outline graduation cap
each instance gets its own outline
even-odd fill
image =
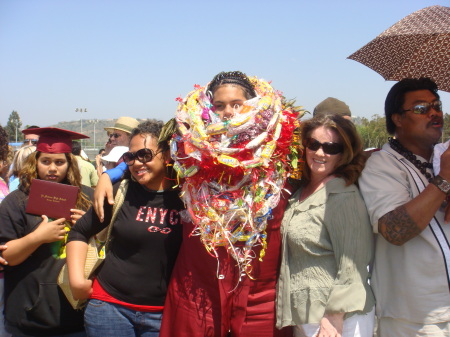
[[[37,143],[37,151],[48,153],[71,153],[72,147],[72,140],[82,139],[89,138],[89,137],[80,133],[62,129],[50,127],[40,128],[26,129],[21,131],[26,135],[29,134],[34,134],[39,135],[39,139]]]

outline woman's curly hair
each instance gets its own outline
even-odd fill
[[[1,126],[0,127],[0,161],[6,161],[8,157],[9,150],[8,143],[8,136],[5,129]]]
[[[76,206],[77,209],[88,210],[92,204],[88,196],[81,191],[81,174],[75,156],[70,153],[65,153],[65,156],[68,163],[68,169],[65,177],[62,183],[78,187],[80,188],[77,199]],[[37,151],[29,155],[22,169],[19,173],[20,183],[19,189],[28,195],[29,193],[31,185],[33,179],[39,179],[38,174],[37,166],[39,158],[43,152]]]

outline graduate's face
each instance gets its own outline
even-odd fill
[[[65,154],[63,153],[58,154],[50,153],[41,153],[37,161],[37,168],[38,176],[41,180],[45,180],[60,183],[65,179],[68,169],[68,162]]]
[[[221,120],[225,121],[230,119],[236,114],[240,112],[245,101],[247,100],[245,96],[244,91],[240,86],[227,84],[221,86],[217,89],[215,91],[213,95],[213,100],[214,112],[218,114]]]

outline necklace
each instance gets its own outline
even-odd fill
[[[422,162],[419,160],[417,158],[413,153],[405,148],[398,140],[393,138],[389,138],[389,143],[392,149],[399,153],[409,161],[430,181],[432,177],[430,173],[426,171],[429,167],[430,169],[433,167],[431,163],[427,162]]]

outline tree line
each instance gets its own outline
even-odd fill
[[[386,118],[377,114],[372,116],[372,119],[363,118],[359,119],[358,123],[356,126],[357,130],[363,139],[364,149],[371,148],[381,148],[383,144],[385,144],[390,136],[386,130]],[[450,115],[446,113],[444,115],[444,125],[442,135],[441,142],[444,142],[450,139]]]
[[[358,118],[356,127],[363,140],[364,149],[371,148],[381,148],[383,144],[387,142],[389,135],[386,130],[386,122],[385,117],[377,114],[370,119],[366,118]],[[23,141],[22,126],[22,121],[17,111],[12,111],[8,119],[5,129],[9,137],[9,142]],[[450,139],[450,115],[446,113],[444,115],[444,125],[441,142],[444,142]],[[104,125],[100,125],[97,130],[104,137],[99,137],[99,144],[104,143],[106,136],[103,130]],[[30,125],[27,125],[23,128],[26,128]],[[80,130],[71,130],[75,132]]]

